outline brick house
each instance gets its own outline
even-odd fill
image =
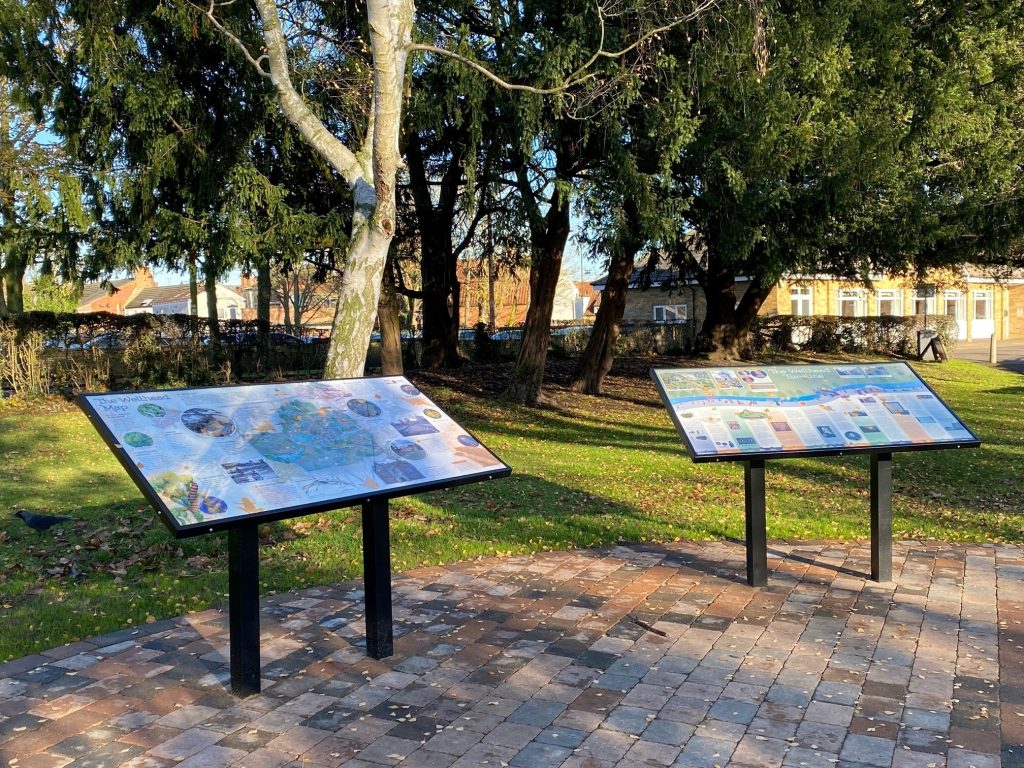
[[[131,278],[107,281],[85,283],[75,311],[81,313],[109,312],[113,314],[124,315],[127,305],[143,290],[157,286],[150,270],[146,268],[138,268]]]
[[[869,284],[821,275],[784,277],[767,297],[760,310],[761,315],[911,316],[946,315],[956,319],[961,339],[986,340],[994,333],[998,339],[1024,337],[1024,271],[995,277],[969,265],[962,270],[936,273],[931,283],[921,284],[911,279],[899,277],[873,276]],[[628,323],[666,323],[691,321],[700,324],[706,314],[706,301],[702,290],[693,278],[681,278],[674,266],[659,264],[644,280],[644,267],[637,268],[631,276],[623,320]],[[737,302],[744,294],[750,281],[742,276],[737,278],[734,290]],[[594,282],[594,288],[604,289],[606,277]]]

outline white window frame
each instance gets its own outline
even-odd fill
[[[972,291],[972,305],[971,310],[973,319],[987,322],[991,321],[994,322],[994,291],[986,289],[984,290],[976,290]],[[979,300],[984,302],[986,306],[986,317],[979,317],[977,311]]]
[[[675,305],[654,305],[652,310],[653,322],[661,324],[680,323],[688,320],[688,305],[684,304],[677,304]]]
[[[876,312],[878,316],[883,316],[882,309],[882,301],[892,301],[893,310],[888,316],[903,316],[903,295],[901,290],[897,289],[880,289],[875,291],[876,299]]]
[[[808,286],[790,286],[790,309],[791,315],[804,317],[813,315],[813,289]]]
[[[954,318],[959,322],[965,314],[965,297],[963,291],[959,290],[945,290],[943,293],[943,314]],[[954,313],[950,316],[947,311],[949,308],[949,302],[954,302]]]
[[[936,298],[937,292],[933,289],[916,289],[914,293],[913,303],[914,309],[914,315],[936,315]],[[923,301],[923,312],[918,311]],[[928,292],[932,292],[929,297]]]
[[[867,310],[866,289],[839,289],[837,295],[837,307],[839,316],[856,317],[863,317],[867,315]],[[845,315],[843,311],[843,304],[850,301],[854,302],[854,313],[850,315]]]

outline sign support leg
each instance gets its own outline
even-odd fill
[[[393,655],[393,637],[388,500],[374,499],[362,503],[362,521],[363,543],[366,639],[368,655],[376,660]]]
[[[243,697],[259,693],[261,689],[260,672],[259,570],[258,543],[258,528],[254,523],[230,530],[228,539],[229,561],[229,612],[231,688],[234,694]]]
[[[745,462],[744,483],[745,491],[746,553],[747,581],[749,585],[758,587],[767,585],[767,549],[765,493],[765,461],[753,459]]]
[[[871,578],[876,581],[887,582],[892,580],[892,453],[879,453],[871,455],[870,493],[871,547]]]

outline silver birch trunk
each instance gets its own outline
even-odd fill
[[[411,41],[414,7],[412,0],[368,0],[367,7],[373,65],[373,87],[369,127],[360,147],[353,151],[332,134],[306,104],[290,79],[286,42],[274,0],[254,0],[263,24],[264,43],[270,74],[283,113],[306,140],[347,182],[355,199],[352,226],[325,365],[325,378],[363,376],[367,351],[378,304],[385,261],[395,229],[395,197],[396,175],[400,160],[398,144],[407,55]]]

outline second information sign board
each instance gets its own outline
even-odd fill
[[[739,461],[745,462],[745,491],[747,579],[752,586],[767,583],[767,550],[764,473],[766,459],[871,453],[871,498],[872,578],[885,582],[891,578],[891,538],[892,454],[905,451],[977,447],[981,442],[906,362],[829,365],[754,366],[727,368],[652,369],[651,375],[694,462]]]

